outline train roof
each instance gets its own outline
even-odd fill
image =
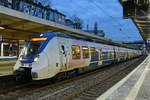
[[[136,49],[132,49],[120,47],[115,45],[111,45],[105,44],[99,40],[100,41],[92,39],[87,39],[81,36],[73,35],[65,33],[59,32],[45,32],[43,33],[37,34],[34,36],[32,37],[54,37],[54,36],[66,38],[79,40],[91,42],[98,43],[100,43],[107,47],[109,46],[110,47],[118,49],[117,48],[119,49],[130,50],[134,50]]]

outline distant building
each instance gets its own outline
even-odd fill
[[[65,21],[65,25],[70,27],[73,28],[74,28],[74,24],[73,23],[70,19],[66,19]]]
[[[66,19],[65,21],[65,25],[70,27],[73,28],[78,29],[82,29],[81,25],[79,24],[81,23],[75,23],[69,19]]]

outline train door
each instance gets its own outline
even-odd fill
[[[113,54],[114,53],[113,59],[116,60],[116,54],[115,47],[113,50],[114,50]]]
[[[59,46],[60,54],[60,63],[61,69],[62,71],[67,69],[67,48],[64,44],[60,44]]]
[[[99,61],[98,65],[102,65],[102,58],[103,60],[102,55],[102,49],[100,49],[99,52]]]
[[[118,59],[118,63],[120,60],[120,52],[119,48],[117,54]]]

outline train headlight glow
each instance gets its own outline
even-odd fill
[[[20,56],[19,60],[21,61],[22,60],[22,56]]]
[[[39,56],[37,56],[34,58],[34,62],[37,62],[39,58]]]

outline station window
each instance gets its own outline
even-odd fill
[[[94,47],[92,47],[90,48],[91,54],[91,58],[96,58],[96,52]]]
[[[80,59],[80,47],[78,46],[72,46],[72,59]]]
[[[89,52],[88,47],[84,46],[82,47],[83,57],[84,58],[89,58]]]

